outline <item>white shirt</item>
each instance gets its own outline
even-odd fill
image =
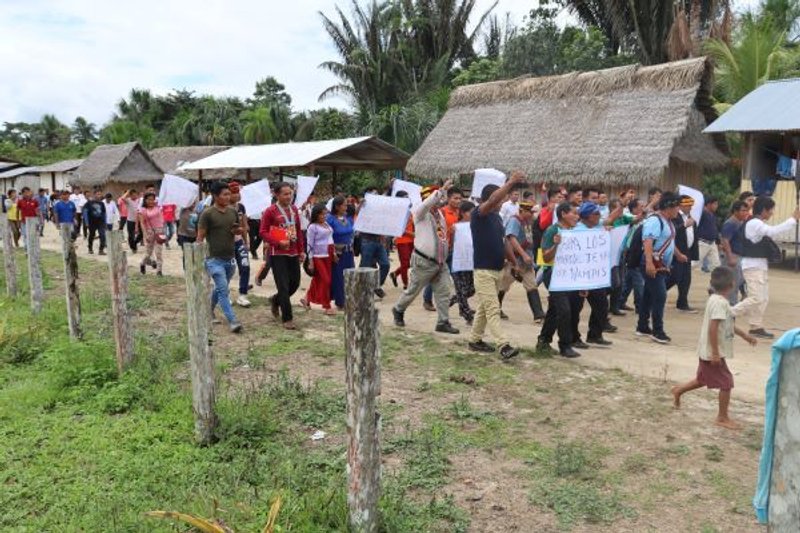
[[[106,211],[106,221],[107,225],[114,225],[119,220],[120,216],[118,208],[116,202],[113,200],[110,201],[104,200],[103,201]]]
[[[687,213],[680,212],[683,219],[686,230],[687,238],[687,249],[691,249],[693,245],[694,241],[694,234],[695,228],[694,223],[691,227],[686,225],[686,221],[690,218],[690,214],[685,214]]]
[[[85,195],[81,193],[77,194],[72,193],[69,198],[75,205],[77,209],[77,213],[82,213],[83,208],[87,201]]]
[[[796,226],[797,222],[795,218],[791,217],[779,225],[774,226],[770,226],[760,219],[756,218],[746,222],[745,233],[745,238],[751,242],[756,244],[766,237],[774,238],[792,229]],[[758,258],[742,257],[741,265],[743,270],[751,269],[768,270],[768,260],[765,258]]]
[[[504,225],[513,217],[517,215],[519,211],[519,207],[518,203],[513,202],[509,200],[502,204],[500,215]]]

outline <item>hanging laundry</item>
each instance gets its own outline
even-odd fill
[[[773,178],[754,178],[752,182],[753,192],[756,196],[772,196],[776,188],[777,184],[777,180]]]
[[[778,160],[777,167],[776,171],[777,175],[783,178],[787,178],[794,179],[796,174],[797,170],[798,161],[787,156],[783,155],[778,155]]]

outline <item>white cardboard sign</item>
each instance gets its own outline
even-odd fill
[[[367,194],[359,212],[354,228],[358,232],[396,237],[404,234],[410,212],[408,199],[372,194]]]
[[[622,225],[614,228],[610,230],[611,244],[611,254],[612,266],[619,266],[620,262],[623,244],[626,236],[630,227],[629,225]]]
[[[165,174],[161,184],[158,199],[158,205],[176,205],[178,210],[189,207],[199,198],[199,186],[189,180],[175,175]]]
[[[461,222],[454,225],[454,238],[453,245],[452,268],[453,272],[471,271],[474,270],[474,252],[471,228],[469,222]]]
[[[692,217],[698,224],[702,215],[704,207],[704,196],[702,192],[693,188],[683,185],[679,185],[679,194],[691,196],[694,200],[694,205],[692,206],[691,213]]]
[[[585,230],[569,230],[560,232],[561,240],[557,250],[549,289],[551,292],[585,290],[589,290],[609,287],[611,283],[611,233],[604,229],[587,229]]]
[[[316,185],[319,179],[318,177],[298,176],[297,181],[295,200],[294,204],[299,210],[305,204],[313,192]]]
[[[260,218],[263,213],[272,203],[272,192],[268,180],[264,179],[241,188],[240,190],[241,202],[246,209],[248,218]]]
[[[423,187],[415,183],[399,179],[395,179],[393,183],[392,196],[396,196],[397,192],[404,191],[408,193],[408,198],[411,202],[412,208],[422,203],[421,192],[422,188]]]
[[[479,199],[485,186],[492,184],[501,187],[504,185],[507,179],[506,175],[501,171],[494,169],[476,169],[474,175],[473,186],[471,194],[471,197]]]

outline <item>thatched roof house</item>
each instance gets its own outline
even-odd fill
[[[645,186],[657,182],[670,187],[678,182],[698,184],[704,167],[723,166],[727,161],[725,140],[701,135],[702,129],[716,117],[710,102],[711,68],[703,57],[648,67],[633,65],[598,71],[537,78],[523,78],[462,87],[453,92],[447,113],[407,164],[409,174],[430,178],[470,174],[477,168],[493,167],[507,172],[516,169],[524,171],[531,179],[563,183]]]
[[[78,185],[84,188],[90,188],[99,187],[116,195],[121,193],[130,188],[142,189],[148,184],[159,183],[163,176],[163,171],[153,160],[146,150],[136,141],[117,145],[102,145],[97,147],[85,160],[78,169],[76,174],[70,181],[72,185]]]
[[[179,169],[182,165],[200,160],[228,149],[228,146],[178,146],[176,147],[166,147],[150,150],[150,155],[154,161],[165,173],[179,176],[196,181],[201,178],[201,172],[203,180],[231,179],[240,172],[233,170],[197,171]]]

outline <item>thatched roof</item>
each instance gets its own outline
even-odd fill
[[[84,159],[74,159],[72,160],[65,160],[50,164],[46,166],[40,167],[38,169],[40,173],[56,172],[66,172],[73,171],[79,167],[83,163]]]
[[[76,174],[71,183],[85,187],[104,185],[110,181],[122,183],[136,183],[146,181],[160,181],[163,176],[163,172],[146,151],[137,141],[116,145],[102,145],[97,147],[79,167]]]
[[[598,71],[537,78],[524,78],[461,87],[452,94],[448,111],[407,165],[409,174],[431,178],[473,173],[473,169],[491,167],[505,171],[522,170],[531,178],[562,182],[634,184],[657,179],[669,165],[671,158],[707,167],[722,166],[727,161],[725,140],[701,135],[701,130],[716,117],[710,103],[711,69],[704,57],[648,67],[633,65]]]

